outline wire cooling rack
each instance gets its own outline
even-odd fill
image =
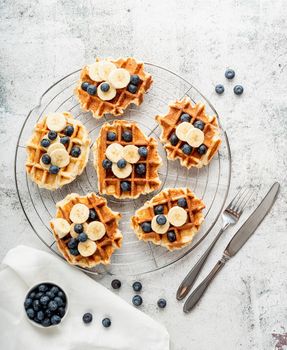
[[[158,142],[162,163],[159,171],[162,183],[159,191],[153,193],[134,200],[119,200],[112,197],[107,197],[109,206],[122,214],[120,228],[124,237],[123,246],[113,254],[110,266],[98,266],[92,269],[83,269],[89,273],[96,274],[103,273],[127,275],[132,275],[151,272],[165,267],[180,260],[201,243],[211,230],[216,222],[224,205],[229,190],[231,169],[231,155],[227,135],[220,125],[223,140],[220,150],[209,165],[201,169],[194,169],[188,170],[180,165],[178,161],[171,161],[167,159],[165,151],[159,140],[160,128],[154,119],[155,115],[165,113],[169,103],[173,100],[188,96],[195,102],[203,102],[206,106],[207,113],[218,115],[211,103],[194,87],[182,77],[166,69],[146,62],[146,70],[152,74],[154,81],[151,89],[145,97],[143,104],[139,107],[129,107],[122,118],[128,120],[136,121],[145,134],[153,136]],[[15,177],[16,187],[20,202],[27,219],[36,235],[56,254],[61,255],[56,246],[54,238],[49,226],[49,222],[56,212],[55,205],[58,201],[63,199],[67,194],[75,192],[82,195],[92,191],[97,192],[97,176],[93,164],[93,156],[91,151],[87,166],[83,174],[71,183],[56,191],[41,189],[27,177],[25,170],[26,151],[25,145],[31,134],[33,127],[40,118],[47,113],[59,111],[69,111],[87,127],[93,143],[97,137],[103,122],[114,120],[116,118],[107,116],[99,120],[94,119],[91,114],[82,111],[76,98],[73,93],[74,88],[79,76],[80,69],[64,77],[53,85],[41,96],[39,104],[29,113],[21,129],[17,144],[15,156]],[[199,232],[189,246],[177,251],[171,252],[162,247],[139,241],[130,226],[130,218],[143,203],[164,188],[186,186],[193,190],[206,203],[205,220]]]

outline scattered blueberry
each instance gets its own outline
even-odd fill
[[[103,168],[107,170],[110,169],[111,169],[112,165],[112,162],[108,159],[104,159],[102,162],[102,164]]]
[[[152,231],[151,224],[150,222],[143,222],[141,225],[142,230],[146,233],[148,233]]]
[[[147,147],[143,146],[141,146],[140,148],[139,146],[138,152],[141,157],[146,158],[148,154],[148,150]]]
[[[40,304],[39,299],[38,301],[37,299],[33,301],[33,307],[34,311],[39,311],[40,309]]]
[[[131,142],[132,140],[132,133],[129,131],[127,130],[123,132],[122,135],[122,139],[127,142]]]
[[[49,327],[51,324],[50,319],[49,318],[45,318],[41,323],[41,325],[45,327]]]
[[[41,322],[43,320],[45,316],[43,310],[42,312],[41,310],[37,312],[37,317]]]
[[[57,315],[53,315],[51,318],[51,323],[52,325],[56,325],[60,323],[61,321],[61,317]]]
[[[64,130],[64,133],[65,135],[70,137],[73,133],[74,131],[74,127],[72,125],[68,125]]]
[[[58,309],[58,313],[61,318],[65,315],[65,308],[63,307],[59,307]]]
[[[121,286],[121,282],[117,279],[116,279],[112,281],[111,284],[112,288],[115,289],[119,289]]]
[[[87,89],[89,85],[89,83],[87,82],[83,82],[81,85],[82,90],[87,91]]]
[[[134,291],[137,292],[141,291],[142,289],[142,284],[138,281],[137,281],[133,283],[133,287],[132,285]]]
[[[130,83],[129,85],[128,83],[127,89],[130,93],[135,94],[137,91],[137,86]]]
[[[114,132],[109,131],[107,134],[107,140],[110,141],[115,141],[116,137],[116,133]]]
[[[139,163],[136,167],[136,172],[138,175],[142,175],[145,174],[146,170],[146,168],[145,164],[140,163],[140,165]]]
[[[243,93],[244,89],[241,85],[235,85],[233,90],[236,95],[241,95]]]
[[[74,146],[71,150],[70,155],[75,158],[78,158],[80,156],[81,152],[81,151],[80,147],[76,146]]]
[[[215,86],[215,90],[217,94],[222,94],[224,91],[224,86],[221,84],[219,84]]]
[[[98,216],[95,210],[96,209],[91,208],[90,210],[89,208],[89,220],[94,221],[98,219]]]
[[[78,239],[80,242],[84,242],[87,241],[88,237],[86,233],[83,232],[78,235]]]
[[[86,90],[88,94],[92,96],[96,95],[97,89],[98,88],[94,85],[90,84],[87,88],[87,90]]]
[[[199,129],[202,130],[204,129],[205,124],[204,122],[200,120],[196,120],[193,125],[194,127]]]
[[[168,241],[172,243],[173,242],[176,240],[176,236],[175,232],[171,230],[172,231],[168,231],[167,233],[167,237]]]
[[[48,304],[50,300],[49,296],[45,295],[41,296],[40,300],[40,304],[43,305],[48,305]]]
[[[121,182],[120,186],[122,191],[125,192],[130,191],[131,187],[129,182],[125,181],[124,181],[122,182]]]
[[[32,319],[35,317],[35,313],[34,309],[30,308],[26,310],[26,313],[29,318]]]
[[[60,169],[58,166],[52,165],[51,165],[49,169],[49,172],[52,174],[58,174],[58,173]]]
[[[83,225],[81,224],[75,224],[74,227],[74,231],[79,234],[83,232]]]
[[[77,239],[73,238],[71,238],[68,243],[67,246],[68,244],[68,248],[72,249],[77,247],[78,243]]]
[[[111,325],[111,320],[108,318],[104,318],[102,321],[102,325],[106,328],[110,327]]]
[[[191,116],[189,114],[185,113],[183,113],[180,117],[180,121],[183,122],[190,122],[191,120]]]
[[[50,301],[48,305],[48,309],[51,311],[53,311],[57,310],[58,306],[57,302],[53,300],[51,301]]]
[[[187,206],[187,202],[185,198],[180,198],[179,200],[178,198],[177,204],[179,207],[186,208]]]
[[[49,155],[47,153],[43,154],[43,155],[41,159],[43,163],[47,165],[51,163],[51,159]]]
[[[110,87],[111,86],[107,83],[105,82],[101,84],[100,87],[101,91],[105,92],[109,91]]]
[[[158,307],[161,308],[165,308],[167,304],[166,300],[162,298],[158,300],[157,303]]]
[[[41,146],[45,148],[49,147],[50,145],[50,140],[49,140],[45,138],[41,140]]]
[[[70,138],[67,136],[62,137],[60,138],[60,142],[64,145],[65,145],[69,144]]]
[[[57,296],[57,297],[54,298],[54,300],[57,304],[59,308],[60,307],[64,306],[64,302],[61,298]]]
[[[143,301],[141,296],[140,295],[136,295],[132,298],[132,302],[136,307],[137,305],[137,307],[141,305]]]
[[[85,313],[82,318],[84,323],[87,324],[91,322],[92,322],[93,317],[91,313]]]
[[[124,167],[128,164],[127,163],[125,159],[120,159],[117,163],[118,168],[126,168]]]
[[[138,75],[134,74],[132,75],[131,75],[130,79],[130,83],[136,86],[138,86],[141,80],[140,79]]]
[[[225,77],[228,79],[233,79],[235,76],[235,71],[232,69],[227,69],[225,72]]]
[[[48,137],[49,139],[53,141],[54,140],[56,139],[58,135],[57,132],[56,132],[52,130],[50,132],[49,130]]]
[[[183,153],[187,155],[190,155],[191,154],[193,149],[189,144],[185,143],[181,148]]]
[[[154,211],[155,215],[163,214],[164,210],[164,209],[163,205],[158,205],[154,207]]]
[[[207,151],[207,146],[206,146],[204,144],[200,145],[197,149],[197,151],[200,155],[204,155]]]
[[[156,222],[160,225],[165,225],[167,221],[166,216],[161,214],[156,217]]]
[[[76,256],[80,255],[79,254],[79,253],[78,249],[74,248],[73,248],[69,250],[71,254],[71,255]]]
[[[169,140],[171,144],[171,145],[176,146],[179,141],[179,140],[175,133],[173,133],[170,138]]]

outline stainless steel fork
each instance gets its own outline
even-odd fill
[[[230,225],[233,225],[238,222],[239,219],[242,214],[244,209],[253,195],[254,191],[249,188],[245,188],[240,190],[226,208],[222,214],[222,227],[211,244],[195,265],[190,271],[184,279],[178,289],[176,296],[178,300],[182,300],[189,292],[194,284],[211,251],[222,234]]]

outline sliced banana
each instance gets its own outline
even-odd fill
[[[139,162],[140,156],[138,152],[138,147],[134,145],[128,145],[124,147],[123,152],[123,158],[128,162],[132,164]]]
[[[175,133],[178,138],[183,141],[186,141],[187,135],[190,130],[194,128],[192,124],[188,122],[181,122],[176,128]]]
[[[117,69],[116,65],[109,61],[101,61],[100,63],[99,61],[99,66],[98,73],[101,78],[101,80],[108,80],[108,78],[111,72]]]
[[[52,164],[44,164],[42,161],[42,156],[40,159],[40,162],[39,162],[43,169],[48,170],[49,170],[49,169],[51,165]]]
[[[116,163],[113,163],[112,166],[112,171],[114,175],[118,178],[127,178],[132,172],[132,165],[129,163],[128,162],[124,168],[119,168]]]
[[[151,227],[153,231],[159,234],[163,234],[167,232],[170,226],[168,219],[164,225],[159,225],[156,221],[157,216],[154,216],[151,222]]]
[[[52,220],[53,227],[55,231],[60,239],[64,238],[70,231],[70,226],[71,226],[68,221],[62,218],[56,218]]]
[[[98,221],[94,221],[90,223],[89,222],[86,232],[86,234],[89,236],[87,237],[93,241],[96,241],[100,239],[105,235],[106,231],[105,225],[102,222]]]
[[[97,89],[97,94],[100,99],[106,101],[112,100],[116,95],[117,92],[115,88],[111,86],[110,86],[109,90],[105,92],[101,90],[100,85]]]
[[[117,143],[111,143],[107,148],[105,154],[107,158],[111,161],[116,163],[118,161],[123,158],[123,146]]]
[[[199,147],[204,141],[204,135],[203,131],[197,128],[192,128],[188,133],[186,137],[186,140],[190,146],[195,147]]]
[[[46,121],[47,127],[51,130],[58,132],[64,129],[66,125],[66,117],[61,113],[52,113],[48,115]]]
[[[171,225],[176,226],[174,227],[179,227],[185,224],[187,219],[187,213],[183,208],[178,206],[173,206],[169,211],[167,215],[167,218]]]
[[[84,242],[79,242],[78,246],[78,250],[81,256],[86,257],[88,257],[92,255],[96,252],[97,248],[97,246],[95,242],[89,239],[88,239]]]
[[[70,218],[73,223],[82,223],[86,222],[89,216],[89,209],[86,205],[79,203],[73,206],[70,212]]]
[[[77,223],[72,223],[70,229],[70,233],[73,238],[77,238],[79,234],[74,231],[74,227],[76,224]],[[83,228],[85,229],[82,231],[86,233],[87,228],[88,224],[87,223],[83,223]]]
[[[51,164],[55,165],[61,168],[62,168],[68,165],[70,161],[70,157],[68,151],[67,153],[66,149],[56,149],[50,153],[51,160]]]
[[[57,142],[52,144],[48,147],[47,152],[50,156],[51,154],[54,150],[59,149],[66,150],[65,146],[61,143],[59,142]]]
[[[125,69],[121,68],[117,68],[110,73],[107,79],[114,87],[114,88],[119,89],[126,87],[129,84],[130,80],[130,72]]]
[[[94,81],[97,82],[101,82],[102,80],[99,74],[100,61],[95,63],[91,64],[87,66],[88,73],[90,78]]]

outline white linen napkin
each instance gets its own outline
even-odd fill
[[[4,350],[40,350],[88,350],[92,349],[109,350],[169,350],[169,335],[165,328],[145,314],[127,303],[119,297],[80,271],[70,266],[51,254],[25,246],[19,246],[9,251],[3,261],[4,268],[0,273],[0,347]],[[23,305],[25,296],[29,288],[38,283],[50,280],[62,287],[69,297],[69,308],[67,316],[58,327],[46,328],[38,328],[28,322]],[[82,322],[82,315],[86,312],[91,312],[93,316],[93,322],[87,325]],[[111,318],[112,324],[110,328],[103,328],[101,320],[106,317]]]

